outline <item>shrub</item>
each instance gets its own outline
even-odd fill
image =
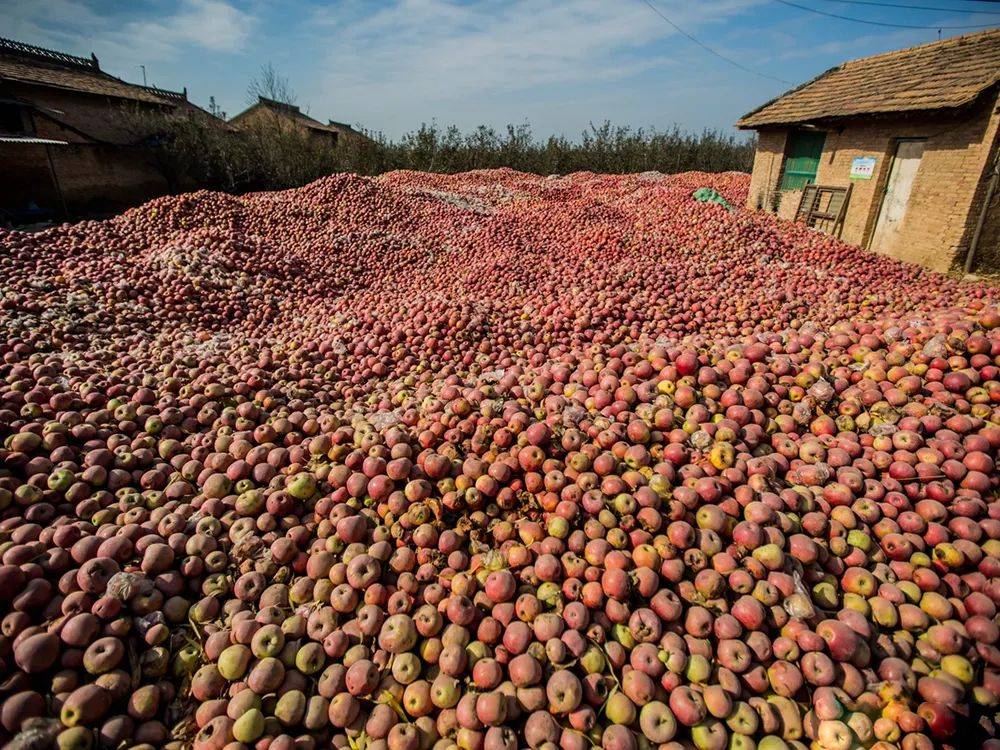
[[[372,132],[342,137],[335,149],[315,140],[305,131],[277,117],[238,130],[203,112],[192,110],[181,114],[129,111],[125,113],[126,124],[137,140],[151,148],[172,192],[204,188],[239,193],[253,190],[294,188],[336,171],[372,175],[400,169],[446,173],[506,167],[536,174],[562,174],[581,171],[612,173],[706,171],[750,171],[755,143],[711,129],[695,135],[675,127],[666,131],[618,126],[607,123],[592,125],[575,142],[561,135],[538,140],[528,124],[508,125],[502,132],[484,125],[464,134],[457,127],[426,123],[395,141]]]

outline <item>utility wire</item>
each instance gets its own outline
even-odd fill
[[[875,26],[927,30],[931,31],[945,29],[951,30],[970,29],[993,28],[997,24],[963,25],[940,25],[924,26],[874,21],[827,12],[786,0],[776,0],[781,4],[827,17]]]
[[[684,30],[668,17],[650,0],[641,0],[645,5],[650,8],[653,12],[670,25],[679,33],[697,45],[713,55],[746,72],[757,76],[784,84],[791,85],[791,81],[773,76],[750,68],[727,56],[712,48]]]
[[[952,13],[996,15],[1000,15],[1000,11],[992,11],[977,9],[958,9],[954,7],[935,6],[931,6],[907,4],[901,4],[886,2],[879,2],[876,0],[827,0],[827,2],[835,2],[851,4],[915,10],[938,11]]]

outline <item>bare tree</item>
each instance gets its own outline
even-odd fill
[[[272,64],[269,62],[261,67],[259,75],[250,81],[247,91],[247,99],[249,104],[254,104],[261,97],[291,105],[296,103],[297,97],[289,82],[288,78],[279,74]]]

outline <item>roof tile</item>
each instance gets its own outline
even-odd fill
[[[147,88],[130,84],[100,70],[95,62],[5,39],[0,39],[0,80],[14,81],[156,104],[171,104],[166,99],[155,94]]]
[[[1000,28],[847,62],[792,90],[746,115],[736,123],[739,128],[752,128],[847,117],[856,115],[958,108],[972,103],[982,92],[1000,81]]]
[[[231,122],[236,121],[258,108],[265,108],[292,120],[309,130],[339,134],[345,129],[334,125],[326,125],[302,112],[298,106],[266,98],[261,96],[254,105],[234,117]]]

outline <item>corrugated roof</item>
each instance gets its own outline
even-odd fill
[[[1000,80],[1000,28],[847,62],[788,92],[744,116],[736,123],[739,128],[757,128],[772,125],[783,125],[872,114],[956,109],[971,104],[984,92]]]
[[[172,104],[169,100],[142,87],[130,84],[100,70],[96,58],[86,59],[6,39],[0,39],[0,79],[51,87],[156,104]]]

